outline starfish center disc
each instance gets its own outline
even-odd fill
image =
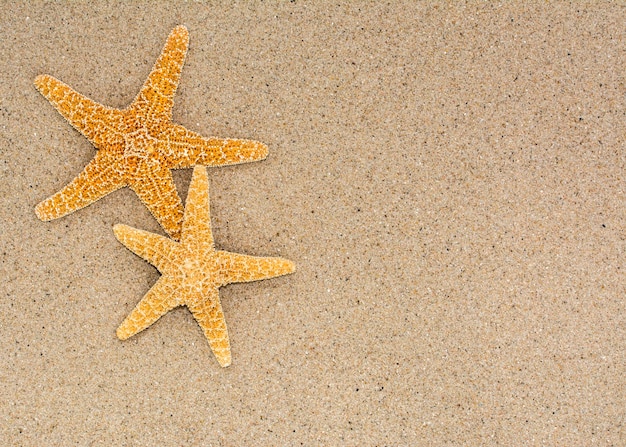
[[[192,258],[187,258],[184,262],[182,266],[183,280],[183,285],[186,286],[195,288],[200,286],[200,285],[204,280],[206,275],[203,271],[201,263],[197,260]]]
[[[143,167],[151,166],[154,167],[161,163],[157,146],[158,141],[149,135],[145,129],[140,129],[131,133],[126,136],[123,157],[126,167],[127,172],[132,178],[134,174],[140,174]]]
[[[154,137],[150,136],[145,129],[140,129],[128,135],[125,140],[124,157],[127,158],[135,158],[146,159],[154,157],[157,152],[157,141]]]

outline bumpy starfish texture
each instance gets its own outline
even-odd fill
[[[183,305],[187,306],[201,327],[220,365],[225,367],[231,364],[230,345],[225,321],[220,302],[218,288],[231,283],[256,281],[275,277],[295,272],[295,265],[289,260],[272,257],[257,257],[215,250],[210,221],[207,169],[196,165],[189,189],[185,209],[180,243],[165,237],[119,224],[114,227],[114,232],[118,240],[129,249],[155,266],[163,274],[117,330],[117,336],[124,340],[148,327],[173,308]]]
[[[46,221],[64,216],[88,205],[117,189],[128,186],[135,192],[170,236],[178,241],[183,217],[183,206],[174,185],[171,169],[191,167],[197,164],[208,166],[230,165],[264,159],[268,152],[266,145],[256,141],[237,139],[205,138],[171,121],[174,95],[177,88],[189,41],[188,30],[183,26],[178,26],[171,33],[160,56],[139,93],[131,105],[122,110],[106,107],[87,98],[60,81],[48,75],[38,76],[35,80],[36,87],[74,127],[86,137],[98,150],[94,158],[76,178],[60,191],[37,206],[36,213],[39,218]]]

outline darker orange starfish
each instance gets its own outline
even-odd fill
[[[179,26],[172,31],[158,60],[138,95],[131,105],[122,110],[106,107],[85,97],[51,76],[45,75],[37,76],[35,86],[77,130],[87,137],[98,150],[94,158],[71,183],[36,207],[37,217],[46,221],[61,217],[86,206],[120,188],[127,186],[133,190],[171,237],[178,240],[180,236],[183,214],[182,202],[175,188],[170,170],[196,165],[215,166],[235,164],[264,159],[268,153],[266,145],[256,141],[235,139],[205,138],[171,121],[174,95],[177,88],[189,41],[188,30],[183,26]]]

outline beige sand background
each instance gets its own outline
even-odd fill
[[[0,13],[0,155],[1,171],[0,444],[9,446],[244,445],[446,446],[477,445],[626,446],[626,272],[625,3],[371,3],[294,1],[226,4],[128,2],[3,4]],[[66,122],[32,86],[36,74],[50,73],[97,101],[122,108],[135,98],[171,30],[180,23],[189,27],[191,43],[174,109],[174,120],[205,135],[251,138],[267,143],[271,154],[265,162],[209,170],[214,232],[218,248],[255,255],[281,255],[297,262],[298,273],[270,281],[224,287],[221,295],[232,343],[233,365],[220,369],[191,314],[184,307],[169,314],[148,330],[123,343],[114,336],[117,326],[158,278],[158,271],[116,242],[111,228],[116,222],[163,233],[132,191],[124,189],[72,215],[46,224],[36,219],[34,206],[69,182],[94,155],[94,148]],[[191,170],[175,173],[180,192],[185,197]]]

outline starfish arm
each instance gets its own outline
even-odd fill
[[[194,168],[191,182],[188,191],[182,227],[181,243],[186,247],[198,250],[201,253],[207,253],[214,250],[214,242],[212,234],[210,218],[209,191],[208,192],[209,185],[207,171],[205,167],[196,165]]]
[[[123,174],[112,156],[103,151],[98,151],[92,160],[77,177],[60,191],[37,205],[35,210],[38,217],[45,222],[64,216],[89,205],[108,194],[126,185]]]
[[[152,115],[164,116],[167,120],[171,120],[173,104],[173,98],[177,89],[189,42],[189,35],[186,27],[181,25],[177,27],[171,32],[161,53],[141,90],[131,107],[142,110]]]
[[[180,303],[177,297],[178,289],[172,281],[168,281],[168,277],[162,276],[147,293],[117,329],[116,333],[119,339],[124,340],[147,328],[172,309],[180,305]]]
[[[99,149],[108,146],[123,147],[123,137],[120,131],[124,125],[124,116],[122,111],[104,106],[80,94],[64,83],[48,75],[39,75],[34,82],[36,87],[68,122],[86,137]]]
[[[272,257],[257,257],[221,251],[217,251],[217,261],[223,285],[233,283],[248,282],[272,278],[292,273],[295,271],[295,264],[291,261],[282,258]]]
[[[213,289],[209,292],[209,296],[191,302],[187,302],[187,306],[202,329],[216,358],[222,367],[228,367],[231,363],[231,357],[230,346],[227,328],[225,320],[221,306],[217,289]]]
[[[253,140],[237,139],[206,138],[179,125],[171,124],[161,133],[159,139],[161,143],[159,149],[170,162],[170,168],[174,169],[191,167],[196,164],[207,166],[216,166],[231,165],[266,159],[269,150],[265,144]]]
[[[174,241],[166,237],[120,224],[116,224],[113,228],[114,233],[117,239],[132,252],[141,257],[156,267],[163,274],[170,273],[172,269],[175,269],[178,261],[178,256],[179,245]]]
[[[181,229],[183,218],[183,207],[182,202],[176,190],[171,171],[163,164],[151,164],[146,163],[138,167],[135,176],[135,180],[129,185],[163,228],[174,240],[180,240]]]

